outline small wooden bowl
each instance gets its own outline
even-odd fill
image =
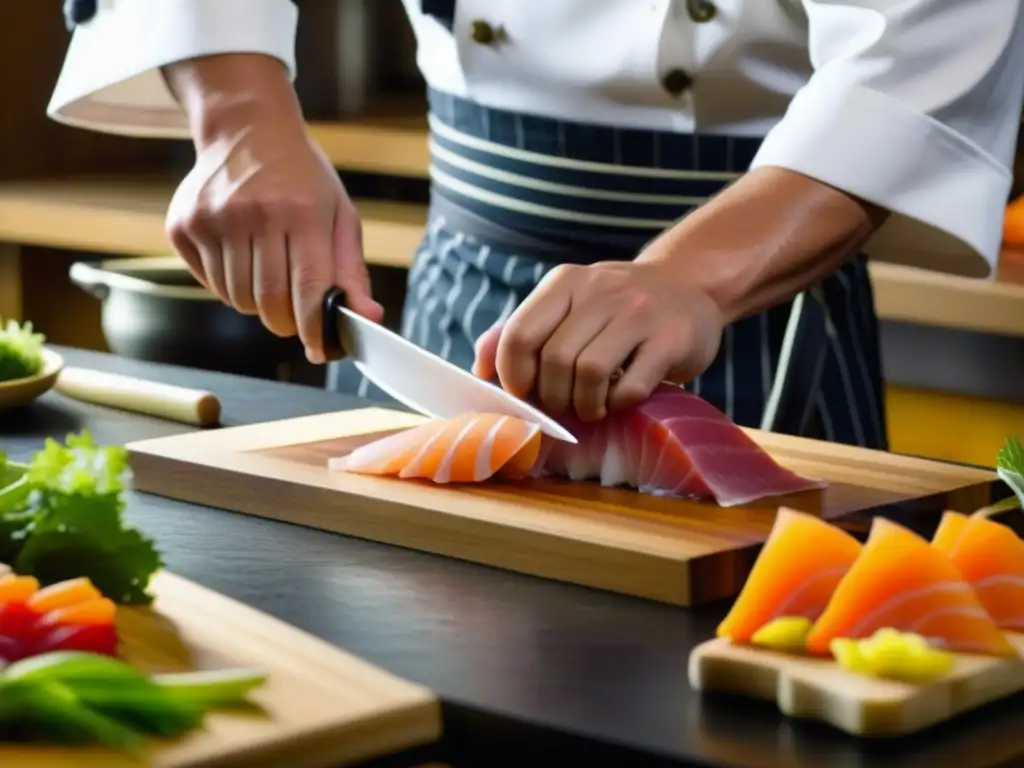
[[[43,370],[35,376],[0,382],[0,410],[26,405],[42,395],[53,387],[65,364],[64,359],[55,352],[44,348],[42,353],[44,360]]]

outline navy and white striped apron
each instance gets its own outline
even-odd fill
[[[755,138],[681,134],[574,123],[482,107],[468,100],[430,90],[431,200],[427,229],[409,272],[402,327],[404,337],[466,369],[473,365],[475,340],[497,320],[508,317],[552,267],[563,262],[583,263],[632,258],[653,238],[746,171],[761,141]],[[792,301],[726,327],[719,354],[708,370],[686,386],[720,408],[739,425],[770,428],[850,444],[887,449],[877,322],[865,256],[857,256],[797,301],[815,310],[823,328],[815,344],[786,342],[787,328],[810,322],[815,313],[794,313]],[[821,375],[806,377],[802,390],[788,393],[806,417],[779,425],[766,414],[774,389],[817,363]],[[331,366],[328,387],[387,403],[393,401],[344,361]]]

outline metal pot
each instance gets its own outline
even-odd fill
[[[301,354],[301,345],[296,338],[282,339],[268,331],[257,317],[244,315],[225,305],[194,279],[181,258],[170,257],[119,259],[97,262],[76,262],[70,268],[70,280],[101,301],[102,330],[110,350],[120,356],[147,361],[275,379],[281,366]]]

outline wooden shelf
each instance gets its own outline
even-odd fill
[[[870,266],[878,315],[887,320],[978,332],[1024,337],[1024,284],[1001,279],[991,281],[970,279],[908,267],[882,263],[874,263]]]
[[[6,183],[0,185],[0,242],[111,254],[142,256],[165,255],[172,251],[164,231],[165,214],[175,188],[175,180],[165,177],[85,177],[70,179]],[[425,207],[419,205],[370,200],[355,200],[362,217],[367,260],[374,264],[403,267],[408,265],[421,238],[426,217]]]
[[[164,215],[174,189],[174,180],[166,177],[86,177],[81,178],[0,184],[0,242],[104,253],[138,255],[164,255],[172,252],[164,233]],[[879,314],[882,319],[1024,337],[1024,285],[1012,282],[972,280],[876,262],[871,268]],[[407,268],[420,241],[427,212],[422,205],[356,199],[363,220],[366,255],[369,263]]]
[[[427,136],[426,107],[424,100],[415,98],[397,98],[375,104],[367,114],[351,121],[311,122],[308,131],[319,143],[334,165],[340,169],[424,179],[428,177],[429,157]]]

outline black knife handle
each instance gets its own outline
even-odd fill
[[[346,307],[346,296],[343,290],[339,288],[331,288],[326,294],[323,301],[322,323],[323,348],[326,361],[336,361],[347,357],[338,330],[338,309]]]

